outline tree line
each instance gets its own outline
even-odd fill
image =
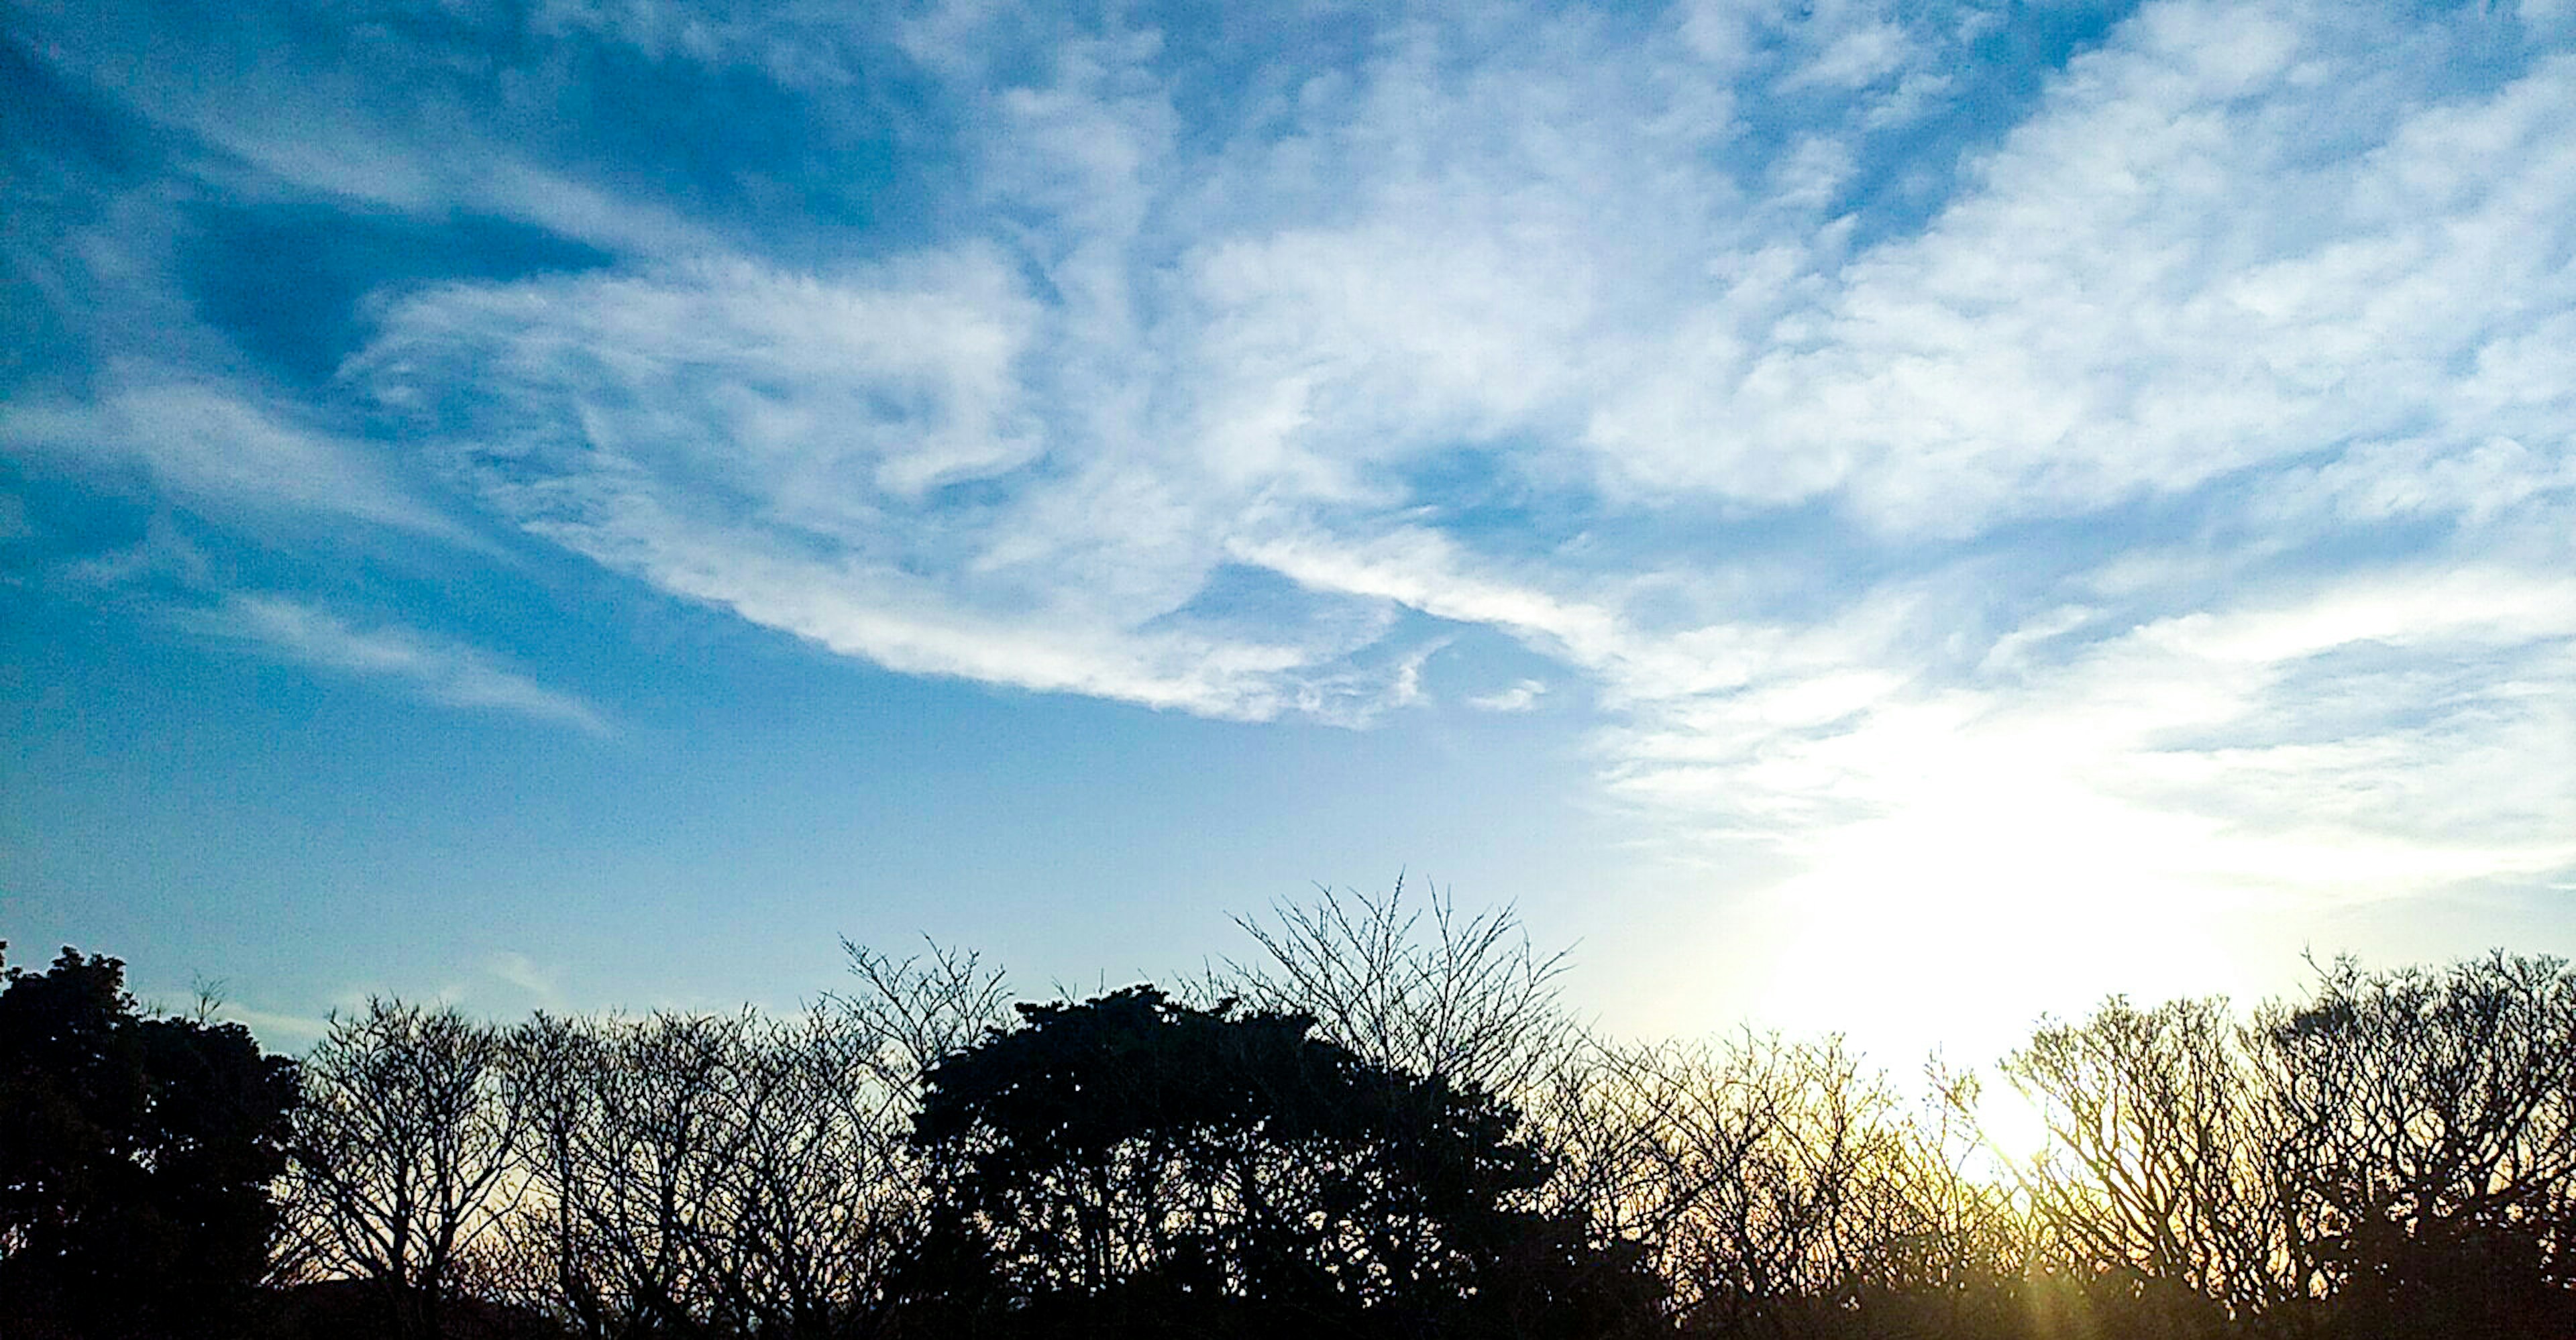
[[[2088,1337],[2576,1336],[2576,975],[2561,961],[2496,954],[2431,969],[2322,965],[2304,995],[2241,1012],[2214,998],[2142,1007],[2114,997],[2081,1021],[2047,1021],[1989,1077],[1928,1070],[1923,1086],[1899,1086],[1838,1043],[1751,1033],[1702,1042],[1628,1043],[1583,1028],[1557,990],[1564,959],[1535,951],[1513,915],[1410,902],[1336,893],[1246,924],[1258,953],[1182,982],[1016,1006],[1004,976],[972,954],[935,948],[905,959],[850,945],[850,983],[797,1014],[475,1017],[391,999],[343,1015],[302,1059],[265,1056],[239,1025],[138,1010],[114,960],[65,951],[47,972],[7,969],[0,1036],[0,1335],[756,1339],[961,1336]],[[2045,1152],[2008,1158],[1978,1132],[1979,1084],[2016,1086],[2047,1120]]]

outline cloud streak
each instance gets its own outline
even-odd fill
[[[0,409],[0,447],[108,468],[141,466],[159,493],[204,507],[266,513],[322,513],[463,543],[469,537],[457,524],[404,488],[363,443],[298,425],[274,410],[220,386],[144,378],[86,404],[22,404]]]
[[[444,707],[502,712],[604,738],[613,731],[601,712],[578,697],[547,687],[511,669],[485,651],[394,624],[360,628],[327,611],[289,599],[266,595],[232,594],[213,607],[178,615],[181,625],[198,635],[244,645],[272,658],[336,676],[391,685]]]

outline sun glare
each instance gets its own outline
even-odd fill
[[[1992,1076],[1979,1093],[1974,1115],[1980,1135],[1988,1152],[2003,1165],[2002,1172],[2028,1172],[2048,1148],[2050,1136],[2045,1116],[2039,1106],[2006,1079]]]

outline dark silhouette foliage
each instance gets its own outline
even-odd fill
[[[1587,1243],[1584,1226],[1528,1208],[1550,1173],[1546,1155],[1513,1137],[1516,1116],[1493,1096],[1363,1061],[1346,1048],[1311,1037],[1311,1015],[1188,1007],[1144,986],[1073,1004],[1020,1005],[1022,1023],[930,1068],[915,1137],[932,1159],[937,1196],[915,1296],[982,1301],[951,1321],[988,1334],[1091,1336],[1569,1336],[1610,1333],[1650,1311],[1653,1294],[1631,1251]]]
[[[278,1217],[266,1190],[283,1169],[285,1124],[297,1096],[295,1063],[263,1054],[241,1026],[143,1015],[125,989],[121,960],[65,950],[44,974],[8,969],[0,1000],[0,1270],[0,1332],[12,1336],[215,1336],[243,1324],[266,1268]]]
[[[2305,997],[2240,1014],[2216,998],[2142,1007],[2114,997],[2080,1021],[2045,1020],[2000,1070],[2048,1123],[2045,1153],[2005,1158],[1978,1131],[1980,1076],[1932,1065],[1913,1101],[1841,1045],[1760,1035],[1643,1045],[1600,1039],[1559,1012],[1553,958],[1535,953],[1507,911],[1474,919],[1331,895],[1258,941],[1276,966],[1211,974],[1190,1000],[1147,986],[1008,1012],[1002,974],[952,950],[899,960],[851,948],[856,987],[797,1015],[540,1016],[514,1026],[387,1000],[338,1019],[302,1065],[263,1055],[240,1028],[140,1011],[115,960],[66,951],[47,973],[7,972],[0,996],[0,1340],[323,1340],[1036,1340],[1040,1337],[1725,1337],[1746,1340],[2391,1340],[2395,1337],[2576,1337],[2576,977],[2562,961],[2497,954],[2436,969],[2323,968]]]

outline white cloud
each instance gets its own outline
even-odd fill
[[[884,510],[918,502],[931,488],[1003,474],[1032,460],[1042,443],[1019,398],[1018,363],[1026,356],[1035,310],[994,256],[972,250],[842,282],[735,261],[703,261],[648,275],[579,276],[504,286],[461,285],[430,291],[395,306],[383,337],[351,367],[387,402],[404,408],[435,403],[484,420],[478,455],[544,467],[582,456],[603,472],[670,473],[683,483],[751,501],[781,524],[858,544],[880,528]]]
[[[2401,77],[2366,50],[2318,50],[2305,13],[2151,6],[2110,49],[2079,59],[2030,120],[1973,166],[1974,187],[1915,237],[1855,257],[1805,311],[1772,328],[1714,341],[1694,330],[1667,346],[1678,375],[1602,391],[1592,438],[1619,470],[1648,486],[1705,489],[1758,502],[1834,490],[1875,526],[1956,536],[2017,516],[2085,513],[2142,492],[2182,491],[2248,465],[2402,431],[2429,413],[2453,418],[2450,368],[2492,346],[2497,363],[2538,352],[2517,342],[2533,312],[2564,307],[2571,282],[2547,257],[2562,253],[2576,209],[2576,151],[2538,129],[2576,107],[2576,64],[2551,61],[2493,94],[2419,107],[2366,153],[2318,158],[2311,139],[2368,91],[2406,107]],[[2564,387],[2541,374],[2514,378],[2496,399],[2563,405]],[[2328,81],[2306,77],[2319,61],[2358,66]]]
[[[994,0],[915,6],[886,36],[939,85],[898,152],[929,151],[953,197],[883,202],[898,227],[856,239],[802,204],[883,174],[832,157],[877,104],[852,74],[885,56],[848,10],[560,1],[530,21],[546,43],[618,42],[648,65],[722,66],[816,123],[809,182],[740,177],[656,200],[679,159],[510,142],[442,76],[377,90],[371,73],[411,71],[393,46],[334,70],[274,62],[246,79],[165,79],[113,51],[117,24],[68,25],[45,59],[256,170],[198,182],[354,199],[426,220],[497,213],[612,251],[612,269],[379,295],[364,311],[373,340],[324,395],[371,395],[396,449],[345,440],[324,416],[203,378],[118,367],[96,403],[0,409],[0,445],[140,470],[189,505],[281,507],[454,536],[393,468],[429,454],[503,520],[660,591],[894,670],[1225,717],[1366,725],[1423,702],[1426,658],[1466,661],[1489,639],[1423,630],[1429,620],[1498,632],[1552,667],[1462,702],[1588,731],[1602,788],[1732,916],[1756,893],[1786,1001],[1810,981],[2031,1000],[2009,966],[2087,991],[2152,958],[2224,979],[2201,930],[2223,918],[2562,880],[2576,858],[2576,590],[2576,69],[2559,3],[2501,16],[2288,0],[2149,0],[2024,96],[1975,64],[2002,10],[1851,0],[1693,0],[1641,21],[1572,11],[1423,11],[1246,59],[1266,17],[1207,35]],[[237,596],[195,625],[286,660],[447,701],[600,731],[600,713],[473,648],[271,597]],[[570,62],[514,75],[532,99],[562,91]]]
[[[518,990],[535,1002],[539,1008],[555,1008],[559,1006],[561,995],[555,972],[542,966],[525,954],[517,951],[504,951],[492,955],[485,965],[486,975]]]
[[[201,505],[327,513],[461,541],[467,537],[454,523],[413,495],[359,442],[296,425],[286,415],[213,385],[144,379],[87,405],[32,403],[0,408],[0,446],[114,467],[131,463],[146,468],[162,491]]]
[[[1223,555],[1185,481],[1099,451],[1051,455],[1024,400],[1034,306],[992,254],[970,249],[833,281],[738,262],[690,266],[670,273],[444,289],[396,307],[384,338],[353,367],[390,404],[460,413],[476,420],[475,436],[452,444],[466,477],[526,528],[669,591],[897,670],[1106,697],[1218,716],[1265,718],[1305,703],[1343,700],[1297,673],[1373,639],[1379,624],[1365,615],[1278,637],[1233,635],[1184,609]],[[978,498],[942,506],[925,496],[938,486],[985,485]]]
[[[1235,557],[1287,577],[1310,589],[1366,599],[1392,601],[1453,622],[1493,626],[1586,666],[1598,666],[1617,653],[1620,636],[1613,614],[1582,602],[1559,598],[1530,586],[1476,573],[1457,544],[1438,532],[1414,530],[1389,533],[1358,544],[1319,534],[1288,534],[1264,539],[1238,538],[1228,549]]]
[[[596,735],[611,733],[607,719],[582,699],[537,683],[482,650],[397,625],[359,628],[324,610],[281,597],[233,593],[211,608],[181,612],[174,616],[183,627],[204,636],[243,644],[276,659],[337,675],[391,683],[434,703],[452,707],[502,711]]]
[[[1938,688],[1855,666],[1856,686],[1804,712],[1764,695],[1690,701],[1609,742],[1629,761],[1619,783],[1681,830],[1703,823],[1730,843],[1787,842],[1801,869],[1766,895],[1782,966],[1770,1006],[1804,1020],[1836,1016],[1803,985],[1830,959],[1838,981],[1884,982],[1891,1000],[1927,989],[1961,992],[1959,966],[1984,960],[2015,965],[2010,992],[1978,976],[1999,1027],[2018,1027],[2036,999],[2079,1004],[2116,983],[2178,972],[2202,990],[2243,978],[2232,929],[2255,917],[2312,918],[2325,907],[2545,877],[2576,859],[2576,584],[2499,571],[2358,574],[2317,590],[2149,623],[2007,680]],[[2048,611],[2030,629],[2045,638],[2075,627],[2065,611]],[[1782,691],[1810,693],[1820,681],[1801,676]]]
[[[2566,738],[2552,694],[2569,689],[2569,641],[2576,638],[2576,585],[2505,570],[2360,573],[2315,590],[2145,623],[2040,666],[2017,653],[2089,625],[2088,611],[2051,610],[1995,639],[1985,663],[2004,672],[1951,683],[1925,677],[1903,643],[1850,631],[1839,668],[1792,662],[1735,692],[1666,698],[1610,743],[1629,764],[1623,781],[1663,802],[1721,815],[1750,807],[1772,821],[1811,792],[1886,814],[1939,800],[1945,808],[1982,785],[2035,786],[2142,810],[2177,808],[2249,840],[2265,833],[2264,814],[2329,826],[2360,844],[2397,832],[2425,840],[2466,817],[2456,807],[2414,822],[2384,811],[2363,781],[2414,769],[2427,778],[2457,769],[2457,801],[2521,823],[2555,791],[2576,820],[2576,758],[2548,750],[2482,793],[2467,779],[2523,742]],[[2517,855],[2502,856],[2485,835],[2478,845],[2509,867],[2576,858],[2576,846],[2543,834]],[[1829,844],[1840,839],[1832,826],[1776,829],[1780,839]],[[1811,649],[1834,646],[1822,632],[1804,636]],[[2455,763],[2464,749],[2490,756]]]
[[[1973,95],[1939,68],[1974,16],[1914,22],[1887,5],[1694,5],[1645,37],[1568,17],[1478,29],[1407,24],[1353,65],[1267,87],[1218,124],[1186,125],[1162,36],[1111,30],[1064,42],[1020,87],[991,86],[970,53],[989,7],[944,8],[915,32],[965,81],[983,237],[825,273],[741,251],[737,259],[436,291],[397,305],[351,375],[391,405],[436,410],[463,475],[518,524],[658,587],[892,668],[1231,717],[1362,721],[1421,698],[1419,660],[1380,647],[1399,610],[1502,632],[1586,683],[1605,786],[1683,846],[1765,844],[1805,863],[1779,899],[1849,922],[1909,871],[1976,869],[1938,897],[2033,921],[2087,867],[2127,898],[2186,886],[2293,907],[2529,876],[2569,862],[2565,717],[2576,409],[2576,146],[2576,57],[2541,55],[2481,83],[2452,69],[2460,32],[2374,9],[2162,0],[2055,73],[2016,127],[1969,153],[1947,198],[1909,227],[1876,133]],[[1504,520],[1456,524],[1416,472],[1463,449],[1491,453]],[[1305,602],[1274,622],[1223,608],[1232,569],[1283,577]],[[1793,95],[1814,117],[1755,135],[1749,114]],[[1497,712],[1534,706],[1536,680],[1466,701]],[[1511,509],[1582,524],[1512,533]]]
[[[2275,982],[2340,908],[2544,884],[2576,864],[2576,592],[2565,579],[2499,571],[2353,573],[2316,589],[2273,592],[2101,637],[2093,611],[2050,609],[1995,640],[1990,670],[1945,685],[1902,645],[1852,634],[1840,670],[1793,667],[1738,692],[1658,701],[1602,734],[1612,784],[1689,864],[1744,975],[1725,1007],[1793,1028],[1863,1028],[1877,1054],[1903,1056],[1937,1044],[1973,1059],[2022,1038],[2034,1009],[2079,1010],[2108,991],[2209,992]]]
[[[1781,81],[1785,89],[1818,84],[1855,89],[1865,87],[1894,73],[1907,63],[1910,44],[1904,30],[1894,22],[1880,19],[1863,21],[1834,36],[1815,57]]]
[[[320,31],[294,6],[237,5],[199,44],[171,38],[175,20],[142,6],[106,0],[43,30],[42,58],[72,80],[94,86],[155,127],[188,138],[189,170],[256,197],[303,193],[433,218],[483,214],[519,220],[619,253],[671,256],[714,250],[719,230],[655,198],[631,179],[572,168],[496,118],[511,100],[580,95],[563,63],[540,59],[512,70],[476,39],[527,47],[520,17],[450,5],[434,24],[351,23]],[[789,46],[778,28],[762,43],[735,24],[716,42],[701,15],[677,16],[673,5],[621,5],[623,23],[596,12],[590,28],[657,54],[652,14],[673,15],[697,49],[682,53],[720,67],[739,62],[830,84],[832,60],[811,41]],[[559,3],[529,25],[541,32],[579,26]],[[496,18],[513,30],[477,32]]]
[[[1524,678],[1506,688],[1490,693],[1471,697],[1466,700],[1468,705],[1479,710],[1500,713],[1519,713],[1531,711],[1537,706],[1540,698],[1548,692],[1548,685],[1541,680]]]
[[[330,1021],[325,1018],[258,1009],[226,1001],[215,1010],[214,1016],[221,1021],[240,1024],[250,1029],[260,1040],[263,1046],[289,1053],[299,1053],[318,1041],[329,1031]]]
[[[2476,526],[2537,498],[2576,490],[2576,454],[2533,450],[2516,439],[2499,435],[2472,442],[2440,442],[2419,438],[2356,444],[2330,463],[2314,469],[2286,473],[2276,497],[2286,520],[2296,520],[2303,508],[2323,506],[2336,521],[2365,525],[2399,519],[2455,517]]]

